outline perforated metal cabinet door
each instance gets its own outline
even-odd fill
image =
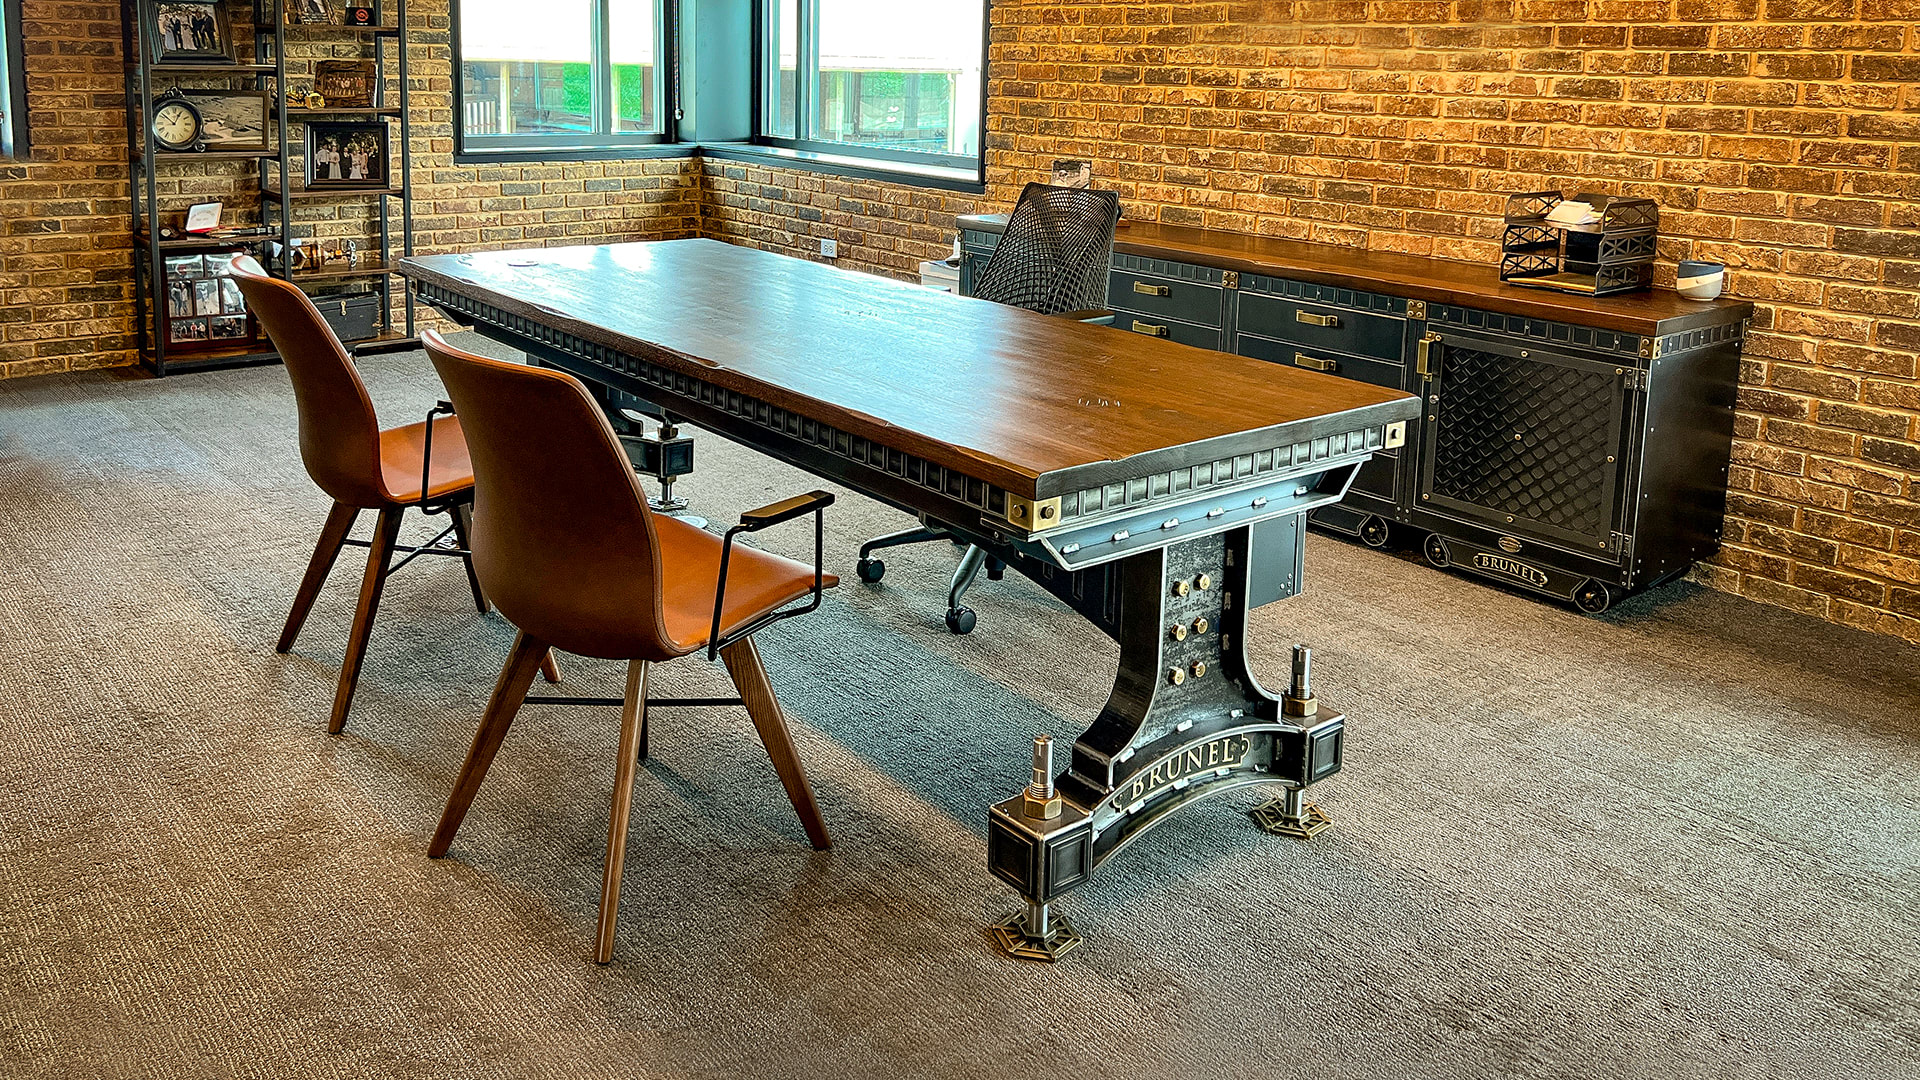
[[[1512,534],[1558,541],[1589,554],[1613,555],[1629,391],[1619,361],[1447,333],[1432,349],[1418,503],[1423,508],[1483,523]]]

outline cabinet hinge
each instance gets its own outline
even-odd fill
[[[1645,369],[1628,368],[1623,371],[1624,389],[1645,392],[1649,387],[1649,372]]]
[[[1427,302],[1417,300],[1408,300],[1406,304],[1406,318],[1416,320],[1423,320],[1427,318]]]
[[[1239,282],[1239,273],[1232,271],[1223,271],[1222,276],[1221,283],[1224,289],[1237,289],[1240,287]]]

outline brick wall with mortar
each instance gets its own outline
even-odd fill
[[[112,0],[25,0],[23,11],[31,147],[25,161],[0,161],[0,378],[134,363],[134,334],[120,5]],[[700,223],[699,174],[691,159],[593,162],[519,166],[454,166],[452,159],[452,74],[446,0],[415,0],[411,7],[416,245],[424,252],[693,235]],[[178,214],[191,202],[220,198],[227,223],[258,220],[258,190],[249,162],[184,161],[163,165],[157,174],[162,211]],[[371,198],[301,203],[295,212],[295,236],[370,237]],[[289,31],[289,81],[301,85],[312,58],[370,56],[357,39],[329,38],[319,31]],[[231,4],[241,52],[251,48],[251,29],[239,22],[251,5]],[[229,80],[181,79],[182,86],[234,86]]]
[[[1135,3],[1002,0],[994,5],[989,98],[989,193],[977,205],[1002,208],[1057,157],[1089,157],[1101,182],[1118,188],[1132,217],[1484,263],[1495,261],[1503,196],[1516,190],[1581,189],[1651,196],[1663,205],[1660,281],[1671,284],[1674,260],[1705,257],[1730,265],[1730,292],[1759,306],[1743,369],[1727,548],[1696,575],[1710,585],[1840,622],[1920,641],[1920,104],[1920,0],[1355,0]],[[818,234],[839,237],[844,263],[900,275],[947,246],[953,212],[967,212],[974,199],[707,161],[709,228],[720,236],[808,255]]]

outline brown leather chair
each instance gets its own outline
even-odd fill
[[[464,559],[475,604],[483,614],[489,605],[466,551],[473,477],[459,420],[451,415],[433,419],[429,460],[427,421],[381,431],[370,398],[347,352],[303,290],[289,282],[269,276],[251,256],[233,258],[230,272],[282,358],[295,390],[302,458],[310,477],[334,501],[276,647],[279,653],[289,653],[343,545],[368,546],[369,556],[333,702],[329,732],[340,733],[346,721],[373,621],[394,552],[458,555]],[[460,550],[440,548],[431,543],[415,548],[396,544],[400,525],[408,507],[450,512]],[[372,541],[349,541],[347,537],[361,510],[379,511]],[[552,682],[559,678],[550,658],[544,670]]]
[[[621,704],[622,716],[595,954],[601,964],[611,958],[636,762],[644,756],[649,666],[703,650],[722,659],[814,848],[827,849],[831,842],[751,634],[775,619],[817,608],[822,590],[838,583],[819,566],[822,512],[833,496],[818,491],[751,512],[723,539],[674,518],[655,515],[608,421],[582,384],[566,373],[488,359],[458,350],[429,330],[422,339],[465,426],[477,484],[472,527],[472,563],[495,606],[521,630],[488,704],[428,852],[433,858],[445,855],[522,701]],[[625,695],[616,700],[525,698],[538,660],[549,649],[628,662]],[[733,536],[812,513],[815,519],[816,559],[811,567],[760,550],[732,546]],[[735,699],[653,699],[652,705],[733,703]],[[811,607],[781,609],[811,594]]]

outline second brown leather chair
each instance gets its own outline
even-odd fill
[[[395,550],[399,531],[405,511],[431,502],[449,510],[461,549],[466,548],[473,475],[459,419],[450,415],[433,420],[430,451],[427,422],[381,430],[371,400],[349,355],[303,290],[289,282],[269,276],[251,256],[232,259],[230,270],[251,309],[268,334],[292,381],[297,405],[302,459],[312,480],[334,501],[276,647],[279,653],[290,652],[342,547],[350,543],[349,533],[361,510],[376,510],[378,515],[354,620],[345,649],[329,722],[330,733],[344,729],[372,625]],[[476,606],[484,613],[489,606],[469,559],[466,570]],[[550,658],[544,669],[550,681],[559,680]],[[426,546],[428,553],[465,554]]]
[[[520,629],[430,846],[430,857],[446,854],[548,648],[628,663],[595,954],[601,964],[611,957],[633,782],[644,748],[649,666],[706,649],[722,659],[814,848],[831,846],[792,738],[752,637],[788,604],[838,583],[818,566],[821,512],[833,499],[820,491],[747,513],[734,531],[751,531],[808,514],[816,519],[816,566],[808,566],[756,549],[740,547],[674,518],[654,515],[613,430],[582,384],[565,373],[484,358],[458,350],[430,331],[422,339],[464,423],[476,479],[471,556],[480,581],[500,612]]]

